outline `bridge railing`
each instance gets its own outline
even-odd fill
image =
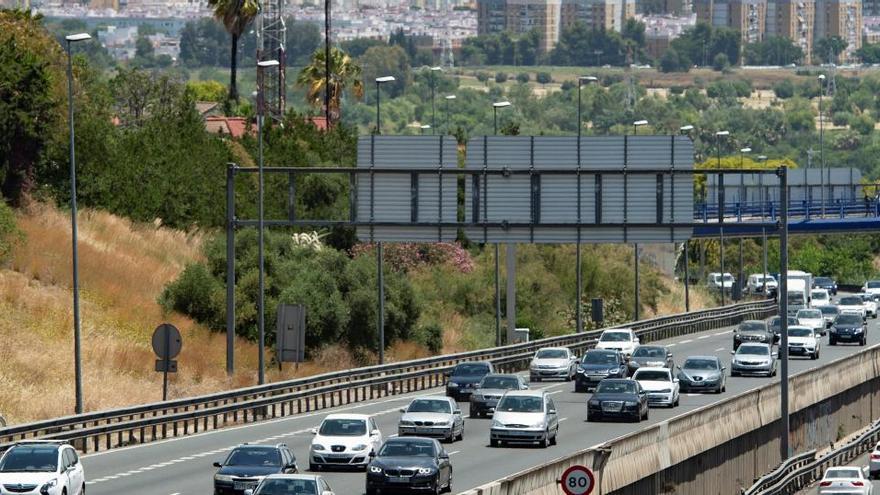
[[[783,478],[794,471],[815,461],[816,457],[816,450],[811,450],[795,456],[784,461],[775,469],[757,480],[750,488],[743,490],[742,495],[757,495],[764,492],[767,488],[775,485]]]
[[[788,214],[790,218],[799,218],[808,219],[815,218],[844,218],[852,216],[863,216],[876,217],[880,216],[880,202],[876,199],[863,200],[849,199],[830,199],[825,202],[814,200],[794,200],[789,202]],[[718,217],[739,222],[758,219],[776,221],[779,216],[780,203],[776,201],[760,201],[758,202],[725,202],[722,210],[717,202],[703,203],[696,203],[694,210],[695,220],[706,223],[718,221]]]
[[[126,445],[155,441],[233,425],[309,412],[362,401],[435,388],[445,384],[446,374],[460,361],[489,360],[504,372],[525,369],[537,349],[549,346],[567,346],[580,353],[594,346],[601,330],[576,334],[570,334],[500,347],[330,373],[299,379],[195,397],[84,414],[0,428],[0,451],[18,441],[34,438],[69,440],[83,452],[105,450]],[[776,313],[777,308],[773,301],[762,300],[695,312],[661,317],[619,326],[633,328],[643,343],[728,326],[749,318],[764,318]]]

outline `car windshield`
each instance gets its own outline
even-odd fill
[[[633,378],[638,381],[671,381],[670,373],[663,371],[645,370],[641,370],[636,372]]]
[[[587,364],[610,365],[615,365],[619,362],[616,354],[612,352],[596,351],[588,351],[583,358],[583,363]]]
[[[525,396],[509,395],[502,398],[502,399],[495,410],[506,412],[537,413],[543,411],[543,398],[534,396]]]
[[[383,457],[435,457],[434,443],[423,440],[394,439],[385,443],[380,450],[378,456]]]
[[[731,282],[735,279],[734,278],[732,275],[726,274],[723,277],[723,281],[726,282]]]
[[[765,331],[766,329],[764,322],[747,322],[749,321],[741,323],[738,330],[743,331]]]
[[[832,468],[827,470],[824,476],[824,479],[859,479],[861,478],[859,469],[855,468]]]
[[[797,314],[797,318],[802,319],[800,318],[809,319],[818,319],[822,317],[821,311],[817,310],[800,310]]]
[[[770,354],[769,347],[761,346],[741,345],[737,351],[737,354],[744,355],[761,355],[766,356]]]
[[[366,422],[362,419],[326,419],[321,425],[319,433],[325,436],[362,436],[366,434]]]
[[[826,300],[828,297],[828,293],[823,290],[819,290],[821,291],[812,291],[811,294],[811,298],[815,300]]]
[[[880,281],[868,281],[866,285],[867,288],[880,288]]]
[[[765,282],[775,282],[775,279],[771,276],[763,276],[759,275],[755,277],[755,280],[760,283]]]
[[[453,371],[452,376],[477,376],[487,374],[489,371],[487,364],[477,363],[466,363],[457,365]]]
[[[804,294],[800,292],[789,292],[787,298],[790,304],[791,303],[799,304],[803,303],[804,299]]]
[[[568,357],[567,351],[563,349],[542,349],[537,352],[535,357],[538,359],[564,359]]]
[[[636,394],[636,387],[634,383],[621,381],[600,381],[595,393],[622,394]]]
[[[814,280],[814,284],[824,286],[833,284],[831,279],[827,277],[816,277]]]
[[[53,472],[57,470],[58,452],[57,447],[47,445],[45,446],[19,446],[12,449],[5,455],[0,463],[0,472]]]
[[[686,369],[701,370],[718,370],[718,365],[717,361],[708,359],[687,359],[682,367]]]
[[[265,479],[256,492],[255,495],[313,495],[318,494],[315,480],[287,479]]]
[[[853,296],[849,296],[840,298],[839,305],[848,306],[858,306],[862,305],[863,300],[859,297]]]
[[[863,321],[861,316],[857,314],[840,314],[835,321],[835,325],[861,325]]]
[[[481,383],[481,388],[488,389],[514,389],[519,387],[519,382],[517,378],[513,377],[485,377]]]
[[[442,413],[451,414],[452,410],[449,401],[445,400],[416,399],[412,401],[407,410],[407,412],[416,413],[420,412],[435,413]]]
[[[630,334],[627,332],[610,332],[606,331],[600,336],[600,341],[607,342],[622,342],[631,340]]]
[[[659,347],[638,347],[631,357],[643,357],[662,358],[666,358],[666,352],[665,348]]]
[[[788,335],[791,337],[809,337],[813,336],[813,332],[811,329],[794,327],[796,328],[788,328]]]
[[[840,312],[836,306],[822,306],[820,309],[823,315],[827,316],[832,315],[836,315]]]
[[[280,455],[278,451],[274,449],[264,448],[240,448],[234,450],[224,464],[228,466],[280,466],[281,462]]]

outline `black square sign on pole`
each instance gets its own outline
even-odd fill
[[[278,306],[276,329],[276,357],[279,362],[279,367],[282,362],[291,362],[298,363],[304,361],[306,318],[306,309],[302,304],[292,305],[282,304]]]

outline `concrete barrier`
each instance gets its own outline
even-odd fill
[[[632,495],[672,493],[686,495],[734,495],[781,462],[779,451],[780,413],[778,384],[768,384],[755,389],[576,453],[501,479],[465,493],[469,495],[548,495],[561,493],[556,480],[568,466],[581,465],[591,467],[597,475],[597,494]],[[868,425],[880,412],[880,347],[875,346],[790,378],[791,446],[797,452],[827,446],[844,436]]]

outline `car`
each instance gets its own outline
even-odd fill
[[[726,377],[725,373],[726,367],[723,366],[721,360],[715,356],[688,356],[679,368],[678,376],[680,388],[680,392],[712,391],[715,393],[721,393],[726,391]]]
[[[627,360],[630,357],[639,343],[639,339],[632,329],[624,328],[626,329],[610,329],[603,331],[594,348],[601,349],[615,350],[621,352]]]
[[[640,345],[633,353],[629,361],[628,365],[632,371],[644,366],[649,367],[657,367],[674,368],[673,356],[670,350],[664,346],[644,346]]]
[[[778,343],[781,338],[781,316],[773,316],[768,321],[768,326],[769,330],[773,333],[774,337],[774,343]],[[796,317],[792,315],[787,316],[787,325],[790,326],[798,325],[798,321]]]
[[[813,360],[818,359],[820,355],[820,344],[816,330],[809,326],[793,326],[788,328],[788,352],[789,356],[801,355],[808,356]]]
[[[566,381],[571,381],[575,376],[577,364],[577,356],[570,349],[563,347],[551,347],[549,348],[541,348],[535,354],[529,366],[529,371],[530,381],[540,382],[543,378],[560,378]]]
[[[840,313],[839,309],[836,305],[832,305],[824,305],[817,308],[822,312],[823,318],[825,322],[826,329],[830,327],[833,323],[836,318]]]
[[[870,454],[869,461],[869,478],[874,479],[880,478],[880,441],[874,447]]]
[[[672,408],[678,406],[680,397],[679,379],[674,377],[671,369],[663,367],[644,367],[638,369],[631,378],[638,382],[647,393],[649,406],[653,405],[666,406]]]
[[[482,417],[494,412],[498,402],[506,391],[511,390],[525,390],[529,388],[522,376],[511,374],[491,374],[483,377],[477,388],[470,396],[470,404],[469,417],[473,418]]]
[[[6,489],[0,489],[0,493],[30,493],[46,495],[84,495],[86,487],[84,468],[76,450],[65,441],[21,441],[8,448],[0,458],[0,485]]]
[[[838,307],[841,313],[855,313],[860,315],[863,319],[867,319],[867,315],[864,302],[860,296],[850,295],[839,298]]]
[[[369,462],[369,454],[376,451],[382,444],[383,437],[373,417],[362,414],[331,414],[325,417],[318,428],[311,430],[313,436],[309,453],[309,463],[310,471],[316,471],[327,467],[364,469]]]
[[[818,289],[812,289],[810,293],[810,301],[809,306],[812,308],[817,308],[821,306],[828,305],[831,303],[831,297],[826,289],[816,288]]]
[[[707,284],[711,290],[720,290],[723,286],[723,290],[727,292],[731,291],[734,284],[735,280],[732,274],[726,272],[722,274],[717,272],[713,272],[708,275]]]
[[[744,343],[735,351],[731,351],[733,358],[731,364],[731,376],[750,375],[756,375],[775,376],[777,368],[777,354],[771,351],[771,345],[764,343]]]
[[[392,491],[402,491],[412,493],[428,493],[434,495],[447,491],[452,492],[453,471],[449,455],[437,440],[421,437],[389,438],[372,457],[367,469],[366,486],[366,495],[375,495]]]
[[[628,419],[636,422],[649,419],[649,412],[647,391],[636,381],[632,379],[607,379],[600,382],[595,392],[587,401],[587,422],[609,419]]]
[[[244,495],[267,495],[290,494],[313,495],[335,495],[327,480],[319,475],[297,474],[275,474],[267,476],[254,490],[249,489],[244,491]]]
[[[507,391],[499,402],[494,414],[490,434],[490,445],[494,447],[511,443],[537,443],[545,448],[551,445],[556,445],[559,428],[559,420],[556,406],[548,392],[543,390]]]
[[[875,300],[873,295],[869,293],[858,293],[854,295],[862,298],[863,304],[865,309],[866,317],[870,317],[876,319],[878,316],[877,302]]]
[[[628,369],[625,357],[618,351],[614,350],[594,349],[589,349],[580,360],[577,370],[575,381],[575,392],[586,392],[598,385],[600,381],[606,378],[626,378],[628,375]]]
[[[282,443],[274,445],[257,445],[241,444],[231,450],[223,462],[214,462],[213,466],[219,469],[214,476],[214,495],[242,495],[247,489],[254,490],[265,477],[274,474],[293,474],[298,471],[296,458],[286,445]]]
[[[874,295],[880,295],[880,280],[870,280],[865,282],[865,283],[861,289],[861,292],[868,293]]]
[[[758,320],[746,320],[741,323],[733,330],[733,349],[736,350],[742,343],[749,342],[756,342],[769,344],[773,344],[776,339],[774,333],[768,328],[768,324],[764,321]]]
[[[478,383],[487,375],[495,372],[494,367],[491,362],[485,361],[473,361],[458,363],[451,372],[447,372],[446,395],[460,401],[467,401]]]
[[[810,328],[814,330],[821,335],[825,336],[826,323],[821,310],[812,308],[808,309],[803,309],[799,310],[796,316],[798,321],[798,325]]]
[[[819,483],[819,495],[859,494],[864,495],[872,495],[873,491],[873,485],[870,480],[866,478],[860,466],[845,466],[841,467],[828,467]]]
[[[838,287],[836,282],[832,278],[828,277],[815,277],[812,284],[812,288],[816,288],[823,289],[827,290],[831,295],[837,295],[838,291]]]
[[[464,423],[461,412],[456,401],[449,397],[443,396],[430,396],[414,398],[407,407],[399,409],[402,414],[399,420],[398,427],[398,436],[412,435],[426,437],[438,437],[448,442],[463,439]]]
[[[768,295],[776,293],[778,286],[778,282],[772,275],[756,274],[751,274],[748,279],[745,289],[750,294],[766,294]]]
[[[859,314],[853,312],[851,313],[843,313],[838,316],[829,331],[829,345],[834,346],[841,342],[858,343],[862,346],[866,345],[867,332],[868,330],[866,322]]]

